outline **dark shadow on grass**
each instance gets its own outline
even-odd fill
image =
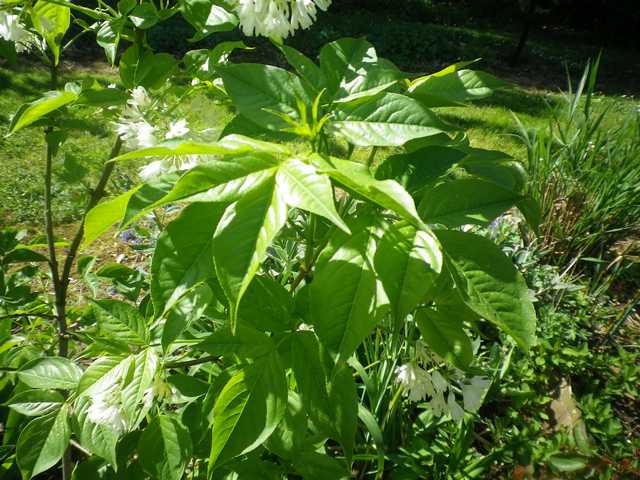
[[[539,93],[528,92],[520,88],[513,88],[496,91],[492,96],[473,103],[477,105],[501,107],[516,113],[525,114],[536,117],[546,117],[550,116],[551,112],[556,109],[561,105],[561,101],[556,97]]]

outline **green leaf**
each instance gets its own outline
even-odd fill
[[[523,191],[527,181],[527,174],[523,166],[519,161],[511,160],[475,160],[471,154],[459,164],[465,171],[477,177],[494,183],[507,190],[520,193]]]
[[[332,157],[327,160],[315,155],[314,159],[319,171],[324,172],[348,189],[382,207],[391,210],[407,220],[416,227],[423,228],[424,226],[417,212],[412,198],[400,184],[393,180],[376,180],[365,165],[359,163]]]
[[[226,206],[212,203],[194,203],[185,208],[177,219],[169,223],[158,239],[151,266],[151,280],[150,291],[157,317],[161,316],[164,312],[172,308],[186,293],[199,284],[215,277],[212,248],[213,235]]]
[[[468,178],[462,178],[454,180],[445,181],[425,190],[421,201],[418,207],[418,212],[425,222],[431,224],[442,224],[452,228],[467,224],[486,225],[516,204],[523,197],[519,194],[505,189],[493,183],[478,179]]]
[[[158,369],[160,360],[152,348],[147,348],[136,355],[134,359],[134,369],[130,381],[126,384],[122,390],[122,404],[127,416],[129,430],[135,429],[144,418],[148,411],[151,407],[151,403],[146,400],[145,395],[148,395],[148,391],[153,385],[156,373]]]
[[[240,323],[234,335],[229,328],[221,328],[215,331],[201,342],[194,346],[195,350],[203,351],[215,356],[227,357],[228,356],[235,357],[240,361],[255,360],[275,352],[276,347],[273,341],[270,337],[250,326]]]
[[[293,334],[290,345],[291,351],[291,365],[295,378],[297,387],[304,409],[317,426],[326,430],[332,430],[333,425],[332,420],[333,405],[330,404],[327,383],[327,374],[324,369],[318,339],[311,331],[298,331]]]
[[[411,140],[438,134],[452,129],[431,111],[416,100],[403,95],[392,93],[385,93],[368,102],[354,102],[338,106],[334,111],[331,127],[336,133],[344,138],[353,145],[364,147],[373,146],[400,146]]]
[[[71,433],[68,423],[68,405],[64,406],[57,412],[33,419],[21,432],[16,447],[16,453],[17,461],[24,478],[30,479],[54,466],[62,457],[69,443]]]
[[[536,315],[525,280],[510,261],[494,243],[480,236],[456,231],[437,230],[436,235],[440,241],[446,256],[451,262],[462,282],[458,286],[465,296],[464,300],[468,307],[482,317],[498,326],[514,339],[521,347],[527,350],[536,343]]]
[[[64,402],[64,398],[60,392],[53,390],[41,390],[35,389],[23,391],[15,395],[9,400],[6,403],[10,408],[23,415],[30,416],[39,416],[51,413],[59,409]]]
[[[320,51],[320,64],[321,72],[325,78],[328,91],[334,102],[347,102],[374,95],[391,87],[404,76],[391,62],[378,58],[374,47],[364,39],[344,38],[328,43]]]
[[[298,455],[306,446],[308,442],[307,434],[308,428],[307,414],[299,397],[295,392],[288,390],[288,403],[284,418],[279,424],[275,431],[267,440],[265,444],[266,448],[271,452],[282,458],[289,460],[295,459]]]
[[[138,456],[143,469],[153,478],[159,480],[178,480],[182,479],[187,464],[191,459],[192,444],[189,432],[179,420],[171,415],[159,415],[152,420],[143,431],[138,444]]]
[[[68,91],[52,91],[46,93],[40,98],[32,102],[21,105],[12,118],[9,127],[9,133],[11,134],[35,122],[46,115],[74,101],[78,98],[78,94]]]
[[[315,167],[298,159],[290,159],[282,164],[279,168],[276,178],[277,185],[285,201],[289,206],[302,209],[326,218],[347,233],[350,233],[349,229],[337,212],[335,208],[331,183],[326,175],[318,173]]]
[[[70,11],[69,7],[51,3],[45,0],[38,0],[32,9],[31,18],[35,29],[45,40],[52,52],[54,57],[54,64],[58,66],[62,40],[70,25]]]
[[[189,41],[195,42],[203,39],[209,35],[217,32],[230,31],[238,24],[238,20],[235,15],[224,8],[216,2],[211,0],[183,0],[180,7],[183,16],[196,30],[195,34]]]
[[[117,469],[116,447],[121,434],[105,425],[97,424],[91,421],[88,417],[88,409],[91,404],[91,400],[90,396],[80,396],[74,406],[73,429],[75,435],[81,445],[91,453],[107,461],[115,469]]]
[[[279,283],[268,276],[256,276],[249,285],[239,305],[238,318],[259,330],[273,332],[281,332],[292,328],[291,318],[294,307],[293,299],[287,290]]]
[[[584,469],[589,466],[589,459],[586,457],[578,455],[564,454],[556,454],[549,457],[549,463],[554,469],[560,472],[576,472]]]
[[[163,328],[161,341],[163,349],[167,351],[169,347],[191,324],[202,316],[207,308],[215,298],[212,290],[207,284],[203,283],[191,288],[175,301],[165,314],[166,320]]]
[[[272,354],[255,363],[243,366],[227,383],[218,397],[213,410],[212,441],[212,448],[209,460],[209,468],[212,470],[234,457],[250,452],[263,443],[274,431],[284,416],[287,403],[287,387],[284,369],[277,355]]]
[[[107,58],[113,67],[114,64],[120,38],[120,31],[122,28],[122,23],[121,19],[116,19],[118,20],[105,21],[101,23],[96,35],[96,41],[104,50]]]
[[[103,233],[116,223],[123,219],[130,199],[136,192],[138,188],[134,188],[116,197],[107,200],[100,203],[90,210],[85,218],[82,248],[84,249],[99,237]]]
[[[119,228],[123,228],[136,221],[152,209],[164,198],[173,187],[180,176],[177,172],[173,172],[160,176],[138,186],[126,205],[125,213]]]
[[[40,389],[75,389],[83,373],[79,366],[70,360],[62,357],[45,357],[33,360],[22,367],[18,372],[18,376],[21,381],[30,387]]]
[[[111,385],[118,384],[128,373],[134,360],[134,355],[124,357],[100,357],[93,362],[85,371],[79,381],[77,391],[78,395],[93,396],[108,389]]]
[[[504,82],[485,72],[462,69],[443,75],[433,75],[419,78],[413,81],[408,90],[408,94],[418,99],[427,107],[456,106],[464,102],[485,98],[493,94],[494,90],[507,86]]]
[[[127,344],[142,346],[148,343],[149,335],[148,328],[144,318],[135,307],[125,302],[109,299],[92,301],[93,311],[95,315],[99,326],[104,336],[123,342]]]
[[[421,309],[416,312],[415,319],[425,341],[434,352],[442,358],[449,361],[462,370],[466,370],[473,360],[473,349],[470,340],[464,331],[462,322],[459,317],[444,314],[438,310],[428,309]]]
[[[290,116],[294,119],[299,119],[297,104],[299,100],[310,105],[310,101],[299,78],[287,71],[277,67],[259,64],[233,64],[218,68],[220,76],[223,80],[225,88],[232,100],[239,113],[265,128],[275,130],[289,127],[289,125],[277,115],[266,110],[274,111]]]
[[[198,194],[203,194],[199,197],[194,197],[197,201],[231,202],[235,201],[258,185],[267,178],[274,175],[277,167],[281,161],[273,156],[265,154],[255,154],[253,155],[243,155],[222,160],[213,160],[197,166],[186,173],[180,178],[168,195],[160,200],[156,206],[192,197]]]
[[[154,54],[150,49],[142,49],[137,45],[131,45],[123,54],[119,63],[121,81],[125,87],[131,89],[137,86],[142,86],[148,89],[156,89],[162,87],[169,76],[177,66],[177,61],[171,55],[164,53],[160,53]]]
[[[375,177],[380,180],[389,179],[396,180],[412,193],[420,190],[431,181],[443,175],[453,166],[462,160],[466,155],[464,151],[453,148],[436,145],[421,148],[414,151],[389,156],[376,168]]]
[[[353,477],[346,464],[326,454],[319,453],[312,451],[300,452],[293,461],[296,472],[303,476],[304,480],[323,480],[331,478],[333,480],[348,480]]]
[[[350,463],[353,453],[358,417],[358,406],[359,402],[356,385],[352,371],[345,363],[341,366],[337,366],[329,383],[329,404],[332,405],[332,416],[333,428],[336,434],[337,439],[342,446],[345,456]]]
[[[325,79],[322,71],[313,61],[297,50],[289,46],[283,45],[279,45],[280,49],[287,61],[306,84],[311,87],[311,89],[314,95],[320,92],[325,85]]]
[[[138,5],[130,12],[129,17],[134,26],[142,30],[146,30],[152,27],[158,23],[160,19],[157,9],[153,3],[149,2],[150,3],[143,3]]]
[[[311,319],[320,340],[330,353],[339,359],[346,360],[370,333],[377,323],[376,309],[377,291],[376,278],[370,259],[375,248],[374,227],[365,226],[351,236],[341,235],[339,245],[327,258],[318,261],[313,282],[310,285]]]
[[[387,296],[396,319],[402,319],[424,300],[426,294],[433,285],[442,268],[442,255],[438,241],[429,231],[417,230],[412,226],[404,224],[396,224],[388,227],[378,243],[374,258],[374,266]]]
[[[237,308],[244,293],[266,256],[267,249],[287,220],[287,211],[286,204],[273,179],[270,179],[227,208],[214,234],[213,253],[216,272],[220,283],[230,302],[232,330],[237,316]]]

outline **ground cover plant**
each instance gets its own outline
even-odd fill
[[[592,324],[584,311],[597,307],[563,284],[569,298],[547,302],[547,287],[559,277],[542,269],[518,236],[536,231],[542,215],[530,191],[523,166],[506,153],[472,144],[456,111],[462,103],[482,99],[508,86],[470,63],[458,63],[430,75],[408,75],[384,58],[364,39],[346,38],[326,43],[315,61],[285,43],[292,30],[307,26],[329,2],[306,2],[303,10],[282,10],[283,2],[240,2],[236,7],[216,2],[185,2],[177,6],[125,2],[95,9],[42,1],[2,7],[13,36],[2,45],[9,57],[28,44],[42,53],[53,89],[18,107],[7,128],[12,139],[42,135],[45,235],[36,237],[12,228],[3,231],[0,244],[2,270],[0,316],[2,324],[3,478],[467,478],[526,473],[532,464],[553,471],[610,475],[633,473],[633,443],[612,414],[601,415],[611,405],[632,413],[637,371],[629,366],[621,379],[607,371],[606,359],[616,355],[632,366],[637,358],[619,348],[581,354]],[[239,26],[246,35],[266,35],[289,63],[289,69],[256,63],[233,63],[229,54],[248,47],[237,40],[190,52],[180,59],[149,48],[146,32],[173,15],[182,15],[200,37]],[[71,20],[96,34],[118,76],[76,73],[63,85],[56,65],[72,43],[64,36]],[[116,224],[122,241],[143,258],[138,264],[102,263],[88,253]],[[541,409],[563,377],[565,417],[554,436],[540,446],[527,443],[548,426]],[[594,357],[601,378],[574,387],[589,405],[579,418],[571,407],[571,385]],[[551,307],[539,309],[543,341],[537,341],[532,289]],[[55,220],[80,219],[62,241]],[[101,139],[90,159],[81,156],[98,135]],[[508,398],[507,414],[492,414]],[[593,397],[603,381],[608,394]],[[61,197],[70,207],[55,207]]]

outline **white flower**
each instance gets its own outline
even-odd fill
[[[151,105],[152,101],[145,88],[140,85],[132,90],[131,97],[127,102],[129,106],[138,110],[143,110],[147,108]]]
[[[439,416],[443,415],[447,410],[447,405],[445,401],[444,396],[442,392],[436,392],[431,398],[429,402],[429,406],[432,411],[434,415]]]
[[[455,400],[455,394],[450,390],[447,400],[447,404],[448,410],[452,417],[454,421],[460,421],[464,416],[464,411]]]
[[[436,371],[432,374],[431,379],[432,377],[433,388],[438,392],[444,393],[449,387],[449,384],[444,378],[438,371]]]
[[[154,146],[157,142],[154,134],[155,128],[143,119],[141,120],[133,120],[123,116],[118,124],[116,124],[116,128],[117,132],[126,143],[129,148],[133,149],[142,148],[146,148]]]
[[[142,180],[147,181],[152,179],[161,175],[167,171],[167,169],[162,160],[157,160],[148,164],[140,169],[138,173],[139,176]]]
[[[309,331],[313,332],[315,331],[313,326],[305,323],[302,323],[298,326],[297,331]]]
[[[199,163],[199,157],[194,155],[190,155],[186,156],[167,157],[160,160],[153,161],[140,169],[138,174],[142,180],[147,181],[166,173],[178,171],[183,171],[191,169]]]
[[[463,384],[461,388],[463,396],[464,409],[470,412],[474,412],[478,410],[482,404],[485,395],[491,383],[491,380],[485,377],[478,376],[474,376],[471,380],[469,384]]]
[[[415,364],[410,362],[395,369],[395,374],[397,375],[396,382],[402,386],[408,394],[408,398],[412,401],[418,401],[422,400],[428,395],[432,396],[434,392],[431,378],[428,372]]]
[[[123,413],[121,398],[121,391],[118,385],[113,385],[112,387],[104,391],[94,394],[91,398],[91,404],[87,411],[87,417],[94,423],[106,426],[119,434],[127,430],[128,424]]]
[[[16,51],[20,53],[21,52],[29,50],[33,45],[37,43],[35,36],[23,27],[19,20],[19,16],[0,11],[0,38],[14,43]]]
[[[286,38],[300,28],[305,29],[310,27],[317,18],[317,9],[325,10],[331,5],[331,0],[237,0],[236,9],[240,22],[241,29],[245,35],[265,36],[276,39],[282,39]]]
[[[415,357],[418,361],[424,365],[429,364],[432,358],[430,354],[427,346],[425,342],[421,340],[417,340],[415,347]]]
[[[182,119],[176,122],[171,122],[169,125],[169,131],[165,135],[165,139],[171,139],[175,138],[182,137],[189,133],[190,129],[187,127],[187,123],[185,119]]]

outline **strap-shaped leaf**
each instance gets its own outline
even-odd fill
[[[287,212],[286,204],[276,185],[275,179],[271,178],[227,208],[214,234],[213,253],[217,277],[230,303],[232,329],[237,317],[237,308],[244,293],[266,256],[267,249],[286,222]]]
[[[41,389],[75,389],[82,375],[82,369],[76,364],[67,358],[57,357],[45,357],[33,360],[22,367],[18,372],[18,376],[21,381],[30,387]]]
[[[463,329],[463,325],[460,317],[453,315],[447,315],[446,311],[442,311],[430,309],[421,309],[416,312],[415,318],[424,340],[434,352],[442,358],[451,362],[457,367],[464,370],[468,367],[473,359],[473,351],[471,342]]]
[[[353,232],[352,236],[339,235],[341,240],[339,246],[331,245],[327,247],[333,251],[318,260],[315,277],[310,286],[310,298],[311,318],[320,341],[330,353],[339,359],[346,360],[377,324],[376,312],[377,286],[375,274],[370,261],[375,246],[374,227],[365,227]]]
[[[425,190],[423,197],[418,207],[418,211],[424,221],[430,224],[442,224],[452,228],[467,224],[486,225],[513,206],[523,198],[520,194],[503,188],[494,183],[483,180],[471,178],[463,178],[442,182]]]
[[[284,369],[276,353],[262,358],[259,362],[243,366],[225,385],[217,399],[213,409],[212,446],[208,466],[212,470],[236,456],[252,451],[264,442],[274,431],[284,415],[287,403],[287,387]]]
[[[347,233],[350,233],[349,229],[335,209],[332,186],[328,176],[317,172],[314,166],[294,158],[285,162],[279,167],[276,179],[277,185],[285,201],[289,206],[302,209],[326,218]]]
[[[504,82],[485,72],[462,69],[443,75],[431,75],[414,80],[408,91],[409,95],[418,99],[427,107],[456,106],[464,102],[485,98],[493,94],[494,90],[507,86]]]
[[[536,341],[536,315],[525,280],[512,263],[492,241],[474,234],[450,230],[437,230],[435,232],[442,245],[445,254],[456,271],[454,277],[468,307],[482,317],[498,326],[514,339],[522,348],[529,349]]]
[[[185,208],[177,219],[169,223],[158,239],[151,266],[151,280],[150,291],[157,317],[169,309],[191,289],[200,283],[207,281],[215,276],[212,252],[213,235],[220,219],[224,213],[225,205],[210,203],[194,203]]]
[[[412,225],[395,224],[388,226],[378,243],[374,258],[375,268],[391,305],[392,311],[397,319],[402,319],[416,307],[432,287],[442,268],[442,255],[438,241],[429,231],[415,229]]]
[[[187,464],[190,460],[192,448],[191,438],[189,432],[183,424],[173,415],[158,415],[145,428],[138,443],[138,455],[143,469],[153,478],[159,480],[182,480]]]
[[[9,133],[13,133],[35,122],[46,115],[62,107],[75,101],[78,97],[77,93],[69,91],[52,91],[44,94],[43,97],[32,102],[21,105],[12,118],[9,128]]]
[[[376,180],[366,166],[362,164],[332,157],[328,160],[315,155],[314,160],[319,170],[326,173],[332,178],[348,189],[382,207],[391,210],[407,220],[416,227],[420,228],[425,227],[417,212],[412,198],[409,194],[400,184],[393,180]]]
[[[438,134],[451,129],[430,110],[414,99],[403,95],[392,93],[386,93],[364,103],[356,102],[338,106],[334,111],[331,126],[337,134],[341,136],[354,145],[363,147],[374,146],[400,146],[411,140]]]
[[[146,345],[149,337],[149,332],[144,317],[135,307],[128,303],[116,300],[108,299],[103,299],[92,302],[93,310],[100,328],[103,334],[108,337],[127,344],[138,345]]]
[[[30,479],[54,466],[62,457],[69,443],[71,433],[68,422],[68,406],[64,405],[59,411],[32,420],[22,431],[18,440],[16,448],[17,461],[24,478]]]

